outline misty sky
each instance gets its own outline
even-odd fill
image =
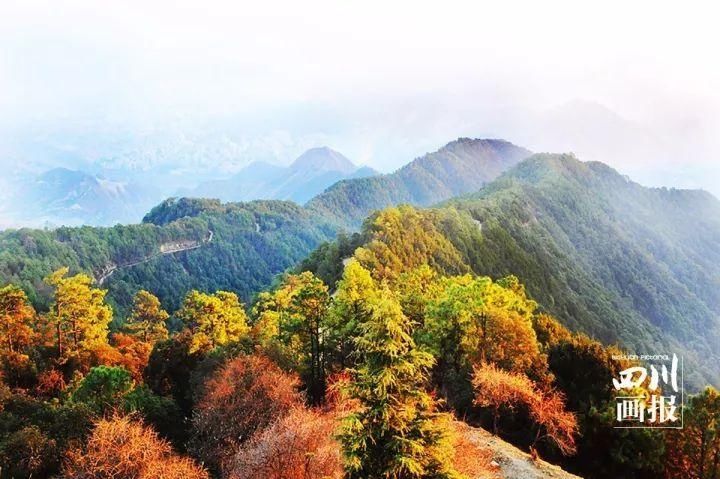
[[[232,173],[256,158],[285,164],[311,146],[328,145],[355,161],[387,172],[458,137],[501,137],[537,151],[573,151],[582,159],[602,160],[644,184],[705,188],[720,196],[720,78],[718,12],[698,2],[665,7],[656,2],[438,2],[342,1],[184,2],[13,1],[0,2],[0,164],[7,173],[57,166],[110,171],[145,168],[155,163],[181,170]]]

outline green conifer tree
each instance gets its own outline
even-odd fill
[[[446,431],[434,409],[434,400],[425,390],[428,373],[433,364],[432,356],[416,347],[412,335],[412,324],[403,313],[400,305],[389,290],[383,287],[372,301],[368,320],[359,325],[360,334],[356,340],[358,366],[353,371],[353,378],[348,387],[349,396],[359,404],[358,408],[345,418],[340,436],[348,479],[433,479],[462,477],[450,466]]]

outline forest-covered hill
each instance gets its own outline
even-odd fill
[[[303,264],[330,282],[338,275],[340,261],[360,245],[372,243],[377,237],[392,238],[390,250],[401,249],[400,257],[415,257],[421,262],[428,259],[444,271],[455,273],[465,268],[497,278],[513,273],[521,279],[534,299],[571,329],[585,332],[607,344],[618,343],[638,353],[655,354],[682,350],[691,366],[686,369],[686,378],[697,386],[710,382],[719,383],[718,352],[720,343],[720,273],[716,266],[720,260],[720,202],[705,192],[644,188],[601,163],[583,163],[570,155],[534,155],[474,195],[446,202],[439,208],[416,213],[424,219],[414,227],[402,218],[382,214],[367,221],[362,234],[322,247]],[[392,254],[382,262],[392,263]],[[423,237],[435,235],[429,243]]]
[[[13,230],[0,233],[0,284],[13,283],[25,289],[32,303],[42,311],[48,308],[51,293],[42,281],[44,277],[60,267],[67,266],[74,272],[86,272],[98,280],[112,268],[116,268],[102,283],[109,291],[109,300],[116,310],[116,317],[123,317],[132,303],[132,296],[141,288],[154,290],[169,309],[176,309],[185,293],[194,288],[209,290],[223,289],[235,291],[246,301],[255,293],[268,286],[276,275],[302,259],[321,242],[333,237],[334,230],[320,218],[291,202],[269,201],[223,204],[214,200],[166,200],[149,213],[142,224],[107,228],[90,227],[64,228],[49,231],[29,229]],[[194,242],[201,247],[168,254],[160,253],[176,250],[186,242]]]
[[[533,155],[475,193],[448,201],[430,212],[421,213],[454,253],[442,258],[450,272],[472,271],[498,278],[512,273],[521,279],[534,299],[571,329],[583,331],[607,343],[619,343],[635,351],[653,353],[684,349],[691,364],[703,364],[702,370],[687,369],[686,374],[693,383],[718,382],[720,375],[716,353],[720,340],[720,279],[716,266],[720,261],[720,202],[705,192],[644,188],[600,163],[584,163],[568,155]],[[154,208],[139,225],[104,228],[62,228],[52,231],[22,229],[0,233],[0,282],[22,285],[37,308],[47,309],[50,293],[41,279],[60,266],[90,273],[97,279],[116,267],[103,283],[119,319],[125,315],[138,288],[152,289],[172,312],[189,289],[236,291],[245,302],[270,285],[277,274],[293,266],[338,232],[338,219],[347,213],[345,224],[354,224],[360,212],[372,207],[362,199],[375,197],[373,186],[365,191],[359,182],[341,182],[303,208],[292,203],[273,201],[227,204],[212,200],[169,200]],[[447,172],[444,178],[438,171],[455,171],[473,153],[477,164],[502,157],[506,163],[529,152],[504,142],[460,140],[401,169],[397,177],[440,180],[438,199],[449,193],[457,177]],[[341,274],[341,261],[368,239],[368,224],[364,234],[324,245],[305,263],[328,281]],[[397,241],[410,248],[407,255],[416,255],[413,236],[400,224]],[[175,253],[171,245],[195,241],[200,247]],[[331,214],[327,201],[331,193],[344,201]],[[433,201],[430,196],[414,196],[415,204]],[[374,185],[387,193],[391,188]]]
[[[99,279],[111,267],[139,263],[130,268],[119,267],[102,284],[109,289],[109,299],[121,317],[128,311],[133,293],[142,287],[154,290],[169,309],[176,309],[185,292],[193,288],[221,288],[235,290],[245,300],[270,285],[274,276],[300,261],[322,242],[333,238],[340,228],[352,228],[375,208],[401,203],[428,204],[461,193],[473,191],[531,153],[504,141],[460,139],[407,165],[394,175],[380,176],[366,184],[362,178],[338,183],[339,191],[332,188],[304,208],[289,202],[263,201],[224,204],[217,200],[199,199],[171,199],[163,202],[146,215],[142,225],[119,226],[108,228],[61,228],[51,231],[25,229],[0,232],[0,284],[14,282],[26,289],[33,305],[44,310],[49,303],[49,294],[41,279],[59,266],[69,266],[73,272],[84,271]],[[201,248],[169,255],[157,255],[163,244],[174,241],[200,241],[208,235],[208,231],[214,231],[213,241]],[[306,156],[298,166],[318,167],[318,156]],[[331,154],[333,168],[343,168],[342,161]],[[383,184],[392,180],[393,188]]]

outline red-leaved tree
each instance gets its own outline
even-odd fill
[[[240,444],[246,441],[256,432],[263,429],[303,403],[301,394],[296,391],[300,383],[296,377],[284,372],[270,360],[262,356],[252,355],[238,357],[230,361],[206,382],[204,394],[196,406],[193,422],[193,436],[190,448],[196,456],[215,469],[220,470],[224,462],[235,454]]]

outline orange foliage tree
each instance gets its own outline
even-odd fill
[[[130,372],[136,381],[141,381],[144,369],[147,365],[152,349],[152,345],[140,340],[133,336],[121,333],[114,333],[111,338],[114,347],[118,353],[116,360],[112,365],[122,366]]]
[[[342,477],[343,471],[339,445],[333,438],[333,432],[336,424],[334,418],[329,415],[304,408],[297,408],[264,430],[257,433],[241,448],[229,464],[224,475],[228,479],[336,479]]]
[[[206,383],[204,395],[198,402],[193,419],[193,435],[191,449],[201,460],[218,470],[223,463],[237,451],[239,444],[246,441],[255,433],[303,403],[302,396],[296,391],[299,383],[297,378],[284,372],[265,356],[250,355],[238,357],[230,361],[223,367]]]
[[[31,324],[35,316],[35,311],[29,303],[25,294],[21,289],[11,285],[0,288],[0,354],[4,355],[24,353],[31,344],[34,334]]]
[[[545,439],[556,445],[562,454],[571,455],[576,452],[575,437],[578,430],[577,420],[574,414],[566,410],[563,395],[557,391],[542,391],[528,378],[522,374],[502,370],[491,364],[483,364],[474,368],[473,385],[475,392],[475,405],[482,407],[489,407],[493,409],[493,430],[497,435],[497,422],[502,408],[514,409],[518,407],[525,407],[538,428],[533,446],[539,441]]]
[[[498,420],[502,408],[514,409],[520,405],[528,405],[532,403],[537,392],[532,381],[522,374],[504,371],[491,364],[484,364],[474,368],[473,385],[475,392],[474,404],[480,407],[487,407],[493,409],[493,431],[496,435],[498,431]]]
[[[14,380],[20,375],[20,371],[30,366],[30,359],[27,352],[35,340],[36,335],[31,326],[36,315],[23,290],[11,285],[0,289],[0,364],[4,369],[8,380]]]
[[[690,398],[684,413],[684,427],[680,429],[668,429],[664,430],[666,439],[665,470],[664,477],[669,479],[679,477],[695,479],[712,479],[720,476],[720,393],[712,387],[708,387],[701,393]]]
[[[139,422],[127,417],[114,417],[110,419],[104,419],[97,422],[85,448],[81,449],[72,449],[67,452],[62,475],[67,479],[108,479],[125,478],[148,479],[208,479],[209,475],[206,471],[191,460],[174,453],[169,443],[159,438],[153,430]]]

